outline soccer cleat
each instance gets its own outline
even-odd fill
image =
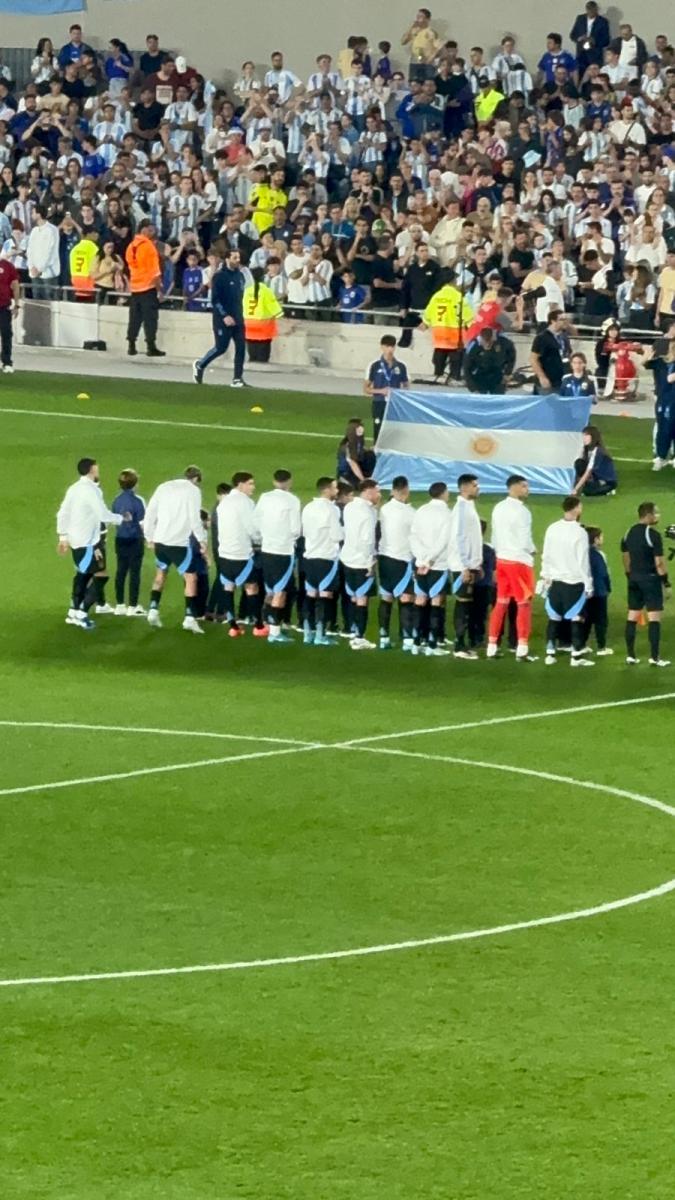
[[[607,647],[596,650],[596,657],[612,656],[614,653],[614,649]]]
[[[474,651],[470,650],[464,650],[460,649],[460,650],[453,651],[453,657],[455,658],[469,660],[478,660],[478,655]]]
[[[239,627],[230,627],[228,630],[228,636],[234,639],[239,638],[245,636],[245,630]]]
[[[326,646],[335,646],[336,644],[335,640],[326,635],[319,635],[317,634],[314,639],[313,645]]]
[[[356,636],[352,638],[350,643],[351,649],[359,651],[362,650],[376,649],[375,643],[371,642],[365,638]]]
[[[242,388],[246,386],[242,379],[237,378],[233,379],[230,385],[233,388]]]
[[[137,605],[135,606],[129,605],[126,611],[126,615],[130,617],[141,616],[145,616],[146,612],[142,605]]]
[[[150,626],[154,628],[161,628],[162,624],[158,608],[149,608],[147,615],[147,621]]]
[[[270,634],[270,630],[268,626],[264,625],[260,627],[254,626],[253,629],[253,636],[259,638],[269,638]],[[292,640],[291,638],[286,640]]]
[[[167,353],[154,346],[146,349],[146,356],[151,357],[165,357]]]
[[[486,651],[486,658],[497,658],[498,654],[498,647],[496,643],[489,642]]]
[[[106,603],[100,605],[96,605],[95,611],[97,615],[107,615],[115,613],[115,609],[110,605]]]
[[[294,639],[285,635],[284,633],[278,633],[273,635],[269,631],[268,640],[268,644],[293,644]],[[262,635],[262,631],[258,631],[254,629],[254,637],[258,634]]]
[[[194,382],[198,384],[202,384],[204,371],[199,364],[199,360],[194,360],[192,366],[192,375]]]
[[[65,623],[71,625],[79,625],[86,615],[82,610],[70,608],[65,619]]]
[[[515,662],[525,662],[532,663],[538,661],[538,656],[529,654],[527,647],[518,647],[515,654]]]
[[[378,646],[379,650],[392,650],[392,645],[390,637],[386,636],[380,636]]]
[[[667,465],[665,460],[657,456],[654,460],[652,468],[653,472],[659,472]]]
[[[2,366],[3,373],[8,374],[14,374],[14,367],[10,364],[6,364]]]
[[[402,648],[403,652],[412,652],[414,645],[414,640],[411,638],[403,638],[402,643]]]
[[[661,668],[670,666],[671,664],[670,660],[665,660],[661,658],[657,659],[649,658],[649,666],[659,667]]]
[[[451,652],[448,650],[444,649],[440,646],[431,647],[430,645],[425,648],[425,656],[430,657],[443,657],[450,656]]]
[[[639,665],[640,661],[639,659],[633,656],[626,656],[626,661],[625,659],[627,665]]]
[[[555,654],[547,653],[545,659],[545,665],[549,666],[556,664],[556,658]]]
[[[182,629],[196,634],[203,634],[204,632],[197,620],[194,616],[187,615],[182,622]]]
[[[571,667],[594,667],[595,663],[587,658],[580,655],[572,655],[570,662]]]
[[[127,615],[127,606],[122,603],[121,604],[117,604],[114,610],[114,615],[119,616],[123,616]]]
[[[76,622],[77,626],[86,631],[90,631],[96,628],[95,622],[90,619],[86,614],[83,614],[83,619]]]
[[[303,635],[303,645],[313,645],[316,639],[316,635],[315,631],[310,629],[305,629]]]

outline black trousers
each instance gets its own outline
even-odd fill
[[[148,349],[155,348],[158,327],[159,301],[155,287],[145,291],[131,293],[127,338],[130,344],[135,344],[142,327],[144,332]]]
[[[0,308],[0,360],[3,366],[12,366],[12,344],[13,340],[12,321],[12,315],[10,307]]]
[[[587,600],[584,612],[584,617],[586,624],[586,640],[587,642],[593,630],[595,630],[597,649],[606,649],[608,625],[608,596],[592,596]]]
[[[129,577],[129,605],[133,607],[138,605],[139,600],[141,569],[144,552],[144,543],[142,539],[116,539],[116,545],[117,565],[115,577],[116,604],[121,604],[125,603],[125,585]]]
[[[249,361],[269,363],[272,344],[272,340],[247,340],[246,344],[248,352]]]
[[[225,354],[232,340],[234,344],[234,379],[241,379],[243,374],[246,346],[244,326],[238,324],[231,326],[227,326],[220,320],[213,326],[214,340],[214,345],[199,361],[200,370],[205,370],[215,359]]]
[[[372,401],[373,438],[375,443],[377,441],[382,423],[385,415],[387,403],[387,399],[382,396],[375,396]]]
[[[434,349],[432,359],[433,363],[434,375],[438,378],[447,371],[452,379],[456,381],[460,381],[462,373],[463,353],[462,349],[457,350],[443,349],[438,348]]]

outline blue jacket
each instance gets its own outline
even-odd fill
[[[614,485],[617,483],[617,473],[613,458],[605,450],[598,447],[596,451],[591,477],[594,480],[603,482]]]
[[[667,375],[675,371],[675,363],[669,363],[662,357],[656,357],[644,365],[653,372],[656,397],[656,417],[662,416],[669,412],[675,411],[675,384],[668,384]]]
[[[571,373],[564,376],[558,389],[558,394],[562,397],[571,397],[586,396],[594,398],[596,393],[594,382],[591,377],[586,374],[580,378],[576,377]]]
[[[595,596],[601,598],[607,597],[611,592],[611,581],[609,572],[604,554],[596,546],[590,546],[590,565],[594,591]]]
[[[132,520],[116,527],[116,540],[123,541],[142,540],[144,536],[141,523],[145,515],[145,502],[133,490],[123,490],[114,499],[112,505],[112,511],[117,514],[123,514],[129,511],[132,515]]]
[[[238,269],[233,271],[223,265],[213,277],[211,290],[214,324],[219,324],[225,316],[231,316],[239,326],[244,324],[243,305],[243,294],[246,283],[244,274]]]
[[[484,542],[483,547],[482,569],[483,573],[482,577],[476,580],[475,587],[492,587],[494,583],[494,576],[496,568],[496,554],[494,549],[491,544]]]

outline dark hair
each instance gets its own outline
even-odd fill
[[[119,486],[124,490],[131,490],[138,484],[138,474],[132,468],[126,468],[120,474],[118,480]]]
[[[653,502],[649,501],[647,502],[642,502],[638,507],[638,516],[640,519],[646,516],[653,515],[657,505]]]
[[[77,471],[80,476],[84,476],[88,475],[91,469],[97,463],[97,459],[85,457],[78,461],[77,466]]]
[[[547,40],[552,40],[558,44],[562,44],[562,37],[559,33],[553,32],[547,35]]]
[[[273,477],[274,482],[281,483],[286,483],[290,481],[292,476],[291,472],[285,469],[279,469],[274,472]]]
[[[457,482],[457,487],[460,488],[471,483],[478,481],[478,477],[474,474],[470,473],[463,473],[458,477]]]
[[[191,482],[201,483],[202,479],[202,472],[197,466],[191,465],[186,468],[184,473],[184,477]]]
[[[251,473],[243,471],[245,472],[236,472],[232,477],[232,486],[236,487],[241,484],[251,481],[254,477]]]
[[[322,476],[317,479],[316,484],[316,490],[320,492],[324,491],[334,483],[334,478],[326,476]]]
[[[573,511],[582,503],[579,497],[575,495],[565,496],[562,502],[562,509],[565,514]]]
[[[440,481],[434,483],[429,487],[428,492],[431,499],[440,498],[448,492],[447,483]]]
[[[377,481],[371,478],[366,478],[359,481],[356,487],[356,491],[359,496],[361,494],[368,489],[380,487]]]
[[[138,231],[139,233],[144,229],[153,225],[153,221],[147,218],[140,221],[138,227]],[[128,190],[127,188],[123,190]]]
[[[230,484],[224,482],[220,482],[216,487],[216,495],[227,495],[232,491]],[[152,34],[147,36],[153,36]]]
[[[378,49],[385,55],[387,55],[391,49],[391,43],[384,40],[378,43]]]
[[[353,485],[345,481],[341,480],[338,483],[338,490],[337,494],[339,498],[354,494],[354,489]]]
[[[603,448],[603,441],[601,432],[598,427],[591,424],[584,427],[581,433],[590,435],[592,447],[596,447]]]
[[[380,340],[380,346],[396,346],[396,337],[392,335],[383,335]]]
[[[589,544],[592,546],[597,539],[602,533],[601,527],[590,526],[586,526],[586,532],[589,540]]]
[[[556,309],[552,309],[549,313],[547,323],[549,325],[559,318],[564,315],[562,310]]]
[[[404,475],[400,475],[393,478],[391,487],[392,491],[405,489],[409,487],[409,481]]]
[[[350,457],[357,461],[359,448],[356,432],[357,427],[363,425],[363,420],[359,417],[354,417],[348,421],[345,435],[345,439]]]
[[[520,474],[513,474],[508,477],[506,481],[506,485],[507,489],[511,488],[511,487],[521,483],[526,483],[527,481],[526,477]]]

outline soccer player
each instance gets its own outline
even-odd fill
[[[587,600],[593,593],[588,534],[579,523],[583,505],[577,496],[566,496],[562,503],[563,517],[549,526],[544,539],[541,570],[546,592],[545,606],[548,619],[546,665],[553,665],[556,660],[555,650],[558,624],[563,620],[571,621],[572,648],[570,662],[572,667],[591,667],[595,664],[584,656],[586,649],[586,635],[584,613]]]
[[[71,604],[65,619],[66,623],[87,630],[94,629],[94,622],[89,619],[88,612],[95,599],[93,579],[102,559],[100,548],[101,524],[120,525],[131,518],[129,513],[120,514],[110,511],[105,504],[99,485],[99,468],[96,459],[84,457],[77,464],[78,480],[68,488],[57,515],[58,553],[65,555],[70,547],[76,570],[72,590]]]
[[[368,599],[375,580],[377,509],[380,499],[379,485],[372,479],[364,479],[357,485],[355,498],[344,507],[344,541],[340,556],[344,569],[345,588],[351,603],[351,623],[353,634],[350,644],[352,649],[359,651],[373,649],[376,645],[366,639],[366,632],[368,617]]]
[[[475,597],[475,586],[482,572],[483,548],[481,522],[476,510],[475,499],[480,491],[477,477],[468,472],[459,476],[457,483],[458,497],[451,515],[449,543],[449,564],[452,575],[452,593],[455,599],[454,614],[455,641],[454,648],[454,658],[473,660],[479,659],[477,652],[466,644]]]
[[[668,578],[661,536],[656,527],[660,519],[660,510],[654,502],[644,502],[638,506],[638,522],[629,529],[621,543],[624,569],[628,580],[628,610],[625,634],[628,664],[635,665],[640,661],[635,656],[637,623],[644,608],[647,612],[650,651],[649,664],[658,667],[668,666],[671,662],[660,658],[660,637],[664,598],[670,596],[670,583]]]
[[[385,335],[380,340],[381,354],[379,359],[373,361],[368,367],[364,384],[364,394],[372,398],[373,438],[376,443],[385,413],[391,390],[408,385],[408,373],[405,364],[395,358],[396,338],[392,335]]]
[[[169,569],[173,565],[184,579],[185,613],[182,629],[199,635],[204,632],[196,619],[195,601],[197,594],[197,578],[193,562],[193,547],[190,540],[193,536],[202,555],[207,556],[206,534],[201,515],[201,470],[195,466],[189,466],[184,473],[184,477],[165,482],[156,489],[147,506],[144,523],[145,538],[149,548],[154,549],[157,569],[153,582],[147,620],[153,628],[161,628],[159,608]]]
[[[145,501],[135,493],[139,477],[133,469],[127,468],[121,472],[118,481],[121,490],[112,503],[112,511],[121,514],[129,510],[132,520],[122,524],[117,530],[115,548],[116,546],[117,567],[115,577],[116,605],[115,615],[145,616],[145,610],[139,603],[141,570],[144,551],[144,536],[142,524],[145,514]],[[127,577],[129,578],[129,606],[125,605],[124,596]]]
[[[380,535],[378,554],[379,587],[380,599],[378,615],[379,619],[379,649],[384,650],[391,648],[390,628],[394,600],[399,600],[399,621],[401,642],[404,651],[411,651],[414,643],[413,635],[414,619],[414,594],[412,553],[410,539],[414,510],[410,504],[410,488],[406,476],[398,476],[393,479],[390,499],[382,506],[379,517]]]
[[[301,534],[301,507],[299,499],[292,493],[292,475],[288,470],[278,469],[273,476],[274,489],[260,495],[255,511],[255,523],[260,532],[262,569],[266,597],[263,619],[269,630],[269,642],[274,644],[289,643],[294,640],[283,634],[281,626],[287,599],[287,591],[293,576],[295,561],[296,543]]]
[[[211,285],[212,319],[215,345],[200,359],[193,362],[193,377],[196,383],[202,384],[205,369],[216,359],[227,352],[230,342],[234,340],[234,373],[231,387],[245,387],[243,376],[246,343],[243,304],[243,296],[247,278],[241,269],[240,250],[227,249],[224,263],[214,274]]]
[[[262,604],[259,585],[253,578],[254,566],[254,546],[260,543],[260,532],[257,525],[253,497],[255,490],[255,479],[250,472],[237,472],[232,478],[232,490],[220,500],[217,510],[218,538],[218,567],[225,594],[225,613],[229,626],[229,637],[236,638],[245,634],[235,617],[235,593],[237,588],[243,588],[255,621],[253,633],[257,637],[267,637],[269,632],[262,619]]]
[[[518,642],[516,650],[516,661],[535,661],[529,653],[529,638],[531,630],[532,600],[535,591],[534,564],[535,547],[532,538],[532,517],[524,502],[530,492],[527,480],[522,475],[512,475],[507,480],[507,497],[495,506],[492,516],[492,543],[496,556],[496,598],[489,623],[488,644],[486,653],[488,658],[497,658],[499,642],[510,601],[515,600],[517,607],[516,623]]]
[[[415,564],[414,592],[415,596],[415,618],[413,655],[442,656],[450,654],[438,644],[444,640],[444,608],[449,566],[448,556],[451,514],[448,507],[449,497],[447,485],[439,481],[429,487],[429,501],[416,510],[411,529],[411,548]]]
[[[319,477],[316,486],[317,496],[306,505],[302,513],[302,531],[304,542],[305,596],[303,618],[304,644],[333,645],[333,641],[325,635],[339,582],[339,554],[344,535],[336,500],[338,488],[336,480],[328,477]]]

